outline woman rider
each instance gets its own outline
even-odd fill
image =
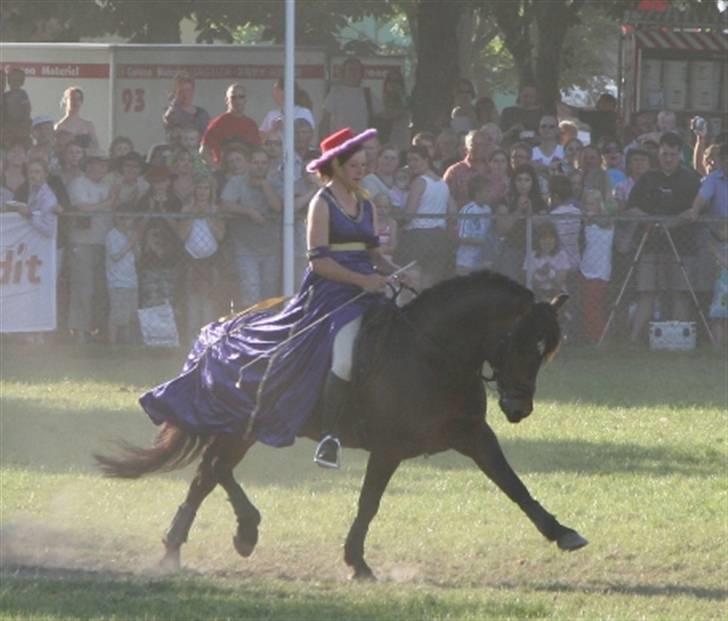
[[[314,410],[319,394],[313,387],[324,386],[323,435],[313,458],[320,466],[338,468],[339,461],[338,422],[349,393],[353,346],[364,310],[382,301],[387,277],[399,269],[380,254],[375,210],[359,184],[367,172],[363,143],[377,133],[371,129],[356,135],[348,128],[337,132],[321,142],[322,156],[307,165],[309,172],[317,172],[326,183],[311,201],[308,217],[309,266],[299,291],[279,313],[262,312],[237,315],[204,327],[180,376],[143,395],[139,402],[155,423],[169,422],[194,433],[239,433],[252,426],[256,439],[275,447],[292,444],[298,431]]]

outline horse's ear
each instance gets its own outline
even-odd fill
[[[563,305],[568,301],[569,297],[567,294],[562,293],[553,299],[550,303],[555,311],[559,312]]]

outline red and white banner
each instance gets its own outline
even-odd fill
[[[16,213],[0,214],[0,333],[50,331],[56,329],[56,238],[47,238],[31,226],[29,221]]]

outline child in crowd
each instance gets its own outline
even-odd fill
[[[377,211],[378,228],[377,233],[379,240],[382,254],[389,260],[393,261],[393,256],[397,248],[398,238],[398,227],[396,222],[392,216],[392,203],[389,194],[381,193],[375,196],[372,201]]]
[[[598,342],[606,323],[605,313],[607,293],[612,267],[612,252],[614,237],[614,224],[605,215],[604,199],[598,190],[587,190],[584,195],[583,208],[585,219],[583,232],[584,236],[583,252],[580,263],[581,299],[583,314],[583,331],[586,338],[593,343]]]
[[[717,264],[718,270],[713,289],[713,298],[709,310],[709,315],[711,322],[711,328],[715,341],[715,345],[721,349],[725,346],[726,340],[728,317],[728,225],[724,223],[720,226],[712,228],[709,246],[710,252]]]
[[[411,176],[408,168],[406,166],[398,169],[394,176],[394,186],[390,193],[392,200],[393,207],[397,210],[403,210],[407,202],[407,199],[411,182]]]
[[[459,213],[458,236],[458,246],[456,256],[456,272],[461,276],[484,267],[485,245],[490,224],[491,208],[488,204],[490,197],[491,184],[488,178],[477,174],[468,181],[468,195],[471,201],[461,208]]]
[[[583,173],[577,169],[568,174],[568,178],[571,186],[572,196],[572,202],[577,208],[581,208],[583,192],[584,190]]]
[[[569,270],[574,273],[579,269],[580,259],[579,241],[581,229],[581,211],[571,202],[572,192],[571,183],[567,177],[562,175],[555,175],[549,178],[550,214],[557,217],[553,219],[559,239],[560,246],[565,252],[569,262]]]
[[[116,215],[113,220],[114,226],[107,234],[105,242],[105,256],[107,285],[109,296],[108,336],[110,345],[114,346],[119,343],[129,343],[132,339],[132,328],[135,322],[138,305],[138,282],[136,266],[136,255],[138,251],[138,236],[133,218],[126,215]]]
[[[204,175],[209,173],[209,169],[206,162],[199,152],[201,137],[200,132],[193,126],[182,127],[180,139],[181,146],[189,151],[193,160],[193,173],[199,175]]]
[[[144,159],[140,154],[132,151],[120,158],[119,165],[121,170],[117,173],[111,173],[112,181],[112,185],[118,187],[118,198],[117,205],[120,210],[132,210],[136,209],[138,201],[146,194],[150,186],[146,179],[142,175],[146,166]]]
[[[159,216],[166,213],[179,213],[181,206],[179,200],[170,193],[171,173],[166,166],[151,167],[146,176],[151,187],[138,204],[138,209],[145,217],[140,227],[141,243],[141,252],[139,262],[139,279],[140,307],[145,308],[160,305],[167,302],[175,306],[177,299],[178,274],[182,256],[181,245],[176,229],[176,221]]]
[[[532,286],[535,295],[538,300],[550,300],[566,290],[566,277],[569,270],[569,260],[565,251],[561,248],[560,239],[555,225],[549,221],[543,221],[536,228],[534,238],[534,249],[531,266],[533,275]],[[528,271],[528,256],[522,269]]]
[[[214,178],[210,176],[194,177],[191,201],[183,206],[182,213],[206,214],[201,217],[189,218],[180,220],[178,233],[184,244],[187,262],[185,289],[187,321],[187,338],[193,342],[200,328],[215,318],[215,307],[214,303],[217,293],[218,272],[217,257],[225,231],[225,221],[218,216],[220,210],[215,200]]]

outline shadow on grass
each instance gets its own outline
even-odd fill
[[[542,605],[484,599],[459,601],[447,592],[389,592],[376,586],[352,587],[336,590],[326,584],[293,583],[289,584],[259,580],[215,580],[204,577],[184,577],[141,579],[127,574],[97,574],[90,572],[16,567],[2,572],[3,591],[0,597],[0,611],[18,618],[41,616],[50,619],[56,618],[101,619],[107,618],[212,619],[320,620],[329,619],[424,619],[457,618],[480,610],[490,618],[543,618],[550,612]]]
[[[722,588],[711,588],[681,584],[638,584],[612,583],[577,585],[561,582],[551,582],[542,584],[529,585],[530,590],[563,593],[577,593],[600,594],[614,593],[626,595],[645,597],[664,597],[685,596],[703,600],[724,601],[728,598],[728,589]],[[502,585],[507,588],[515,588],[515,585]]]
[[[42,403],[24,400],[4,399],[3,406],[2,464],[47,472],[96,471],[92,452],[114,453],[112,439],[121,437],[141,446],[150,446],[158,428],[144,420],[143,412],[133,417],[124,412],[79,412],[56,410]],[[724,458],[719,446],[706,446],[691,452],[668,446],[650,446],[634,443],[593,442],[584,440],[515,438],[502,441],[504,452],[519,474],[536,473],[573,472],[583,474],[606,474],[625,473],[659,476],[679,475],[693,477],[713,476],[722,471]],[[309,440],[299,440],[294,446],[284,450],[257,445],[236,470],[243,484],[289,487],[321,484],[330,488],[330,474],[314,466],[311,460],[313,445]],[[337,483],[342,491],[359,488],[361,474],[366,464],[367,454],[362,451],[346,450],[346,468],[339,474]],[[407,469],[422,463],[444,471],[476,468],[471,462],[449,451],[426,460],[416,459],[404,463],[402,467]],[[164,476],[189,479],[191,468]]]
[[[621,352],[601,353],[590,350],[566,351],[541,370],[537,394],[539,400],[567,403],[582,402],[586,405],[626,408],[662,407],[671,408],[724,408],[728,397],[725,380],[728,369],[728,357],[712,353],[645,353]],[[14,346],[0,349],[0,360],[5,381],[58,383],[91,381],[134,386],[142,390],[177,376],[187,355],[183,350],[156,350],[133,348],[114,353],[104,346],[92,346],[81,349],[65,345],[37,350]],[[494,412],[497,406],[489,408]]]

